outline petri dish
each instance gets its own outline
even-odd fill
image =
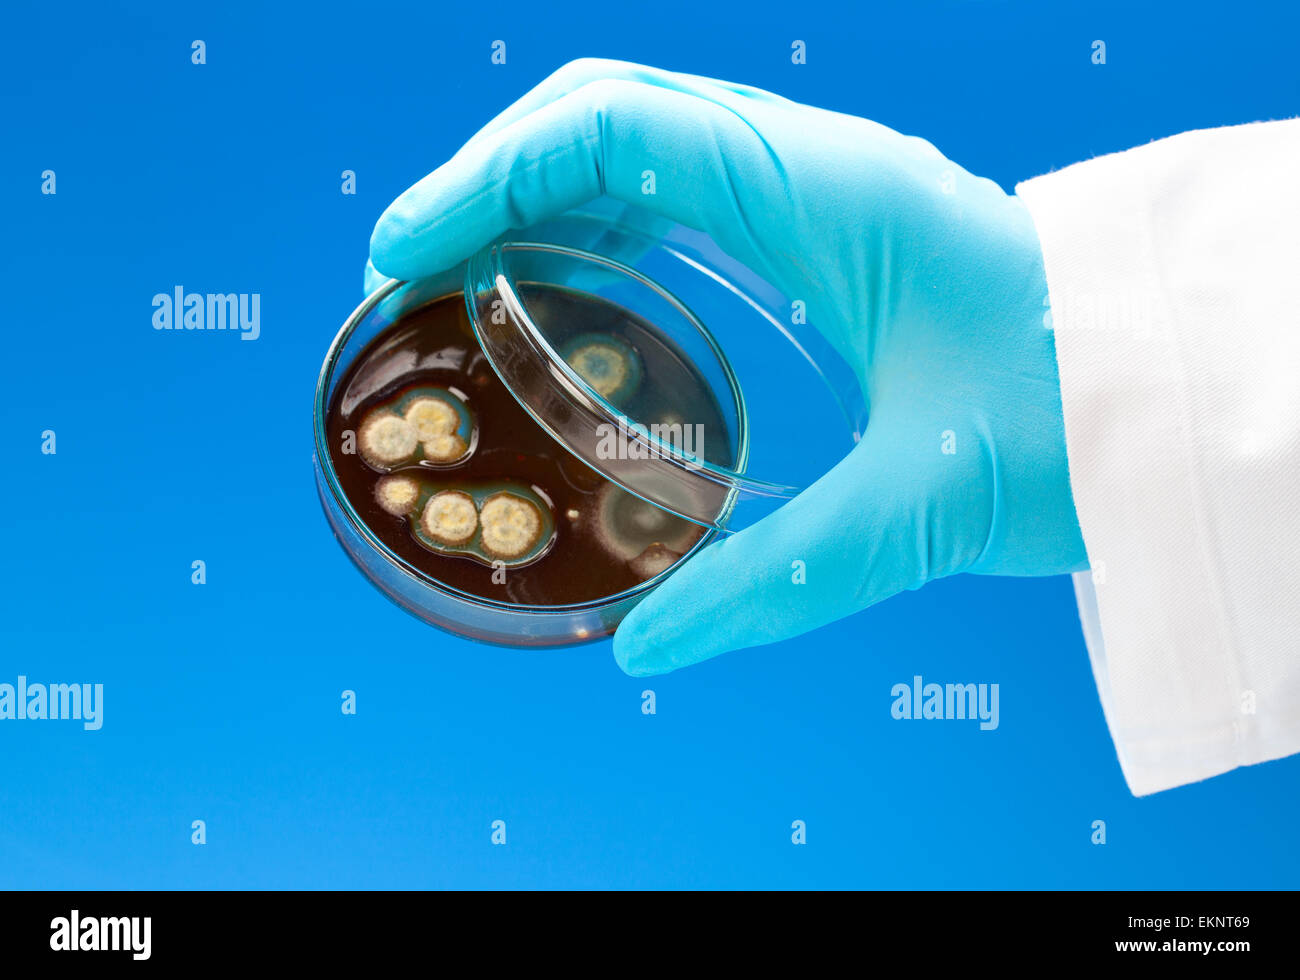
[[[623,205],[600,202],[501,237],[452,269],[415,282],[385,282],[354,311],[332,343],[318,379],[314,410],[316,478],[322,503],[337,539],[365,575],[391,599],[426,622],[473,639],[514,646],[564,645],[602,637],[681,564],[677,561],[638,585],[587,601],[556,604],[519,603],[467,592],[399,554],[375,533],[343,491],[328,443],[326,416],[349,366],[386,330],[411,311],[460,291],[476,339],[493,371],[531,420],[581,463],[634,497],[703,529],[684,559],[720,538],[752,524],[790,499],[850,451],[866,424],[866,405],[854,374],[811,324],[791,315],[792,301],[697,232]],[[375,386],[412,366],[396,362],[379,366]],[[591,317],[591,299],[619,315],[607,323]]]

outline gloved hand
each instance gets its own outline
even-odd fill
[[[739,648],[781,640],[853,613],[898,592],[956,572],[1039,576],[1082,569],[1087,561],[1070,490],[1053,334],[1045,322],[1047,290],[1036,232],[1021,201],[945,159],[930,143],[855,117],[803,106],[754,88],[616,62],[585,60],[566,65],[491,122],[447,163],[399,197],[380,219],[370,242],[373,265],[389,277],[411,278],[439,271],[466,257],[507,228],[529,225],[603,194],[643,205],[701,231],[786,294],[808,302],[808,315],[857,373],[869,400],[870,418],[863,439],[838,465],[777,512],[699,552],[634,610],[617,631],[613,650],[622,669],[636,676],[661,673]],[[656,175],[656,195],[641,194],[644,170]],[[803,561],[805,584],[791,570]]]

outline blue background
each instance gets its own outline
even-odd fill
[[[74,722],[0,723],[0,885],[11,887],[1287,887],[1300,883],[1294,824],[1300,757],[1139,800],[1125,789],[1091,678],[1068,580],[949,579],[792,642],[736,654],[648,683],[619,673],[606,642],[570,651],[525,653],[474,645],[421,626],[364,583],[330,535],[313,490],[309,420],[312,385],[329,339],[358,300],[370,228],[385,205],[517,96],[571,57],[598,54],[739,80],[925,136],[964,167],[1003,184],[1186,129],[1292,115],[1300,104],[1295,15],[1239,2],[1220,6],[1028,3],[791,4],[751,1],[728,10],[696,2],[573,6],[527,3],[314,6],[292,14],[267,5],[33,5],[4,14],[2,199],[5,287],[0,502],[0,682],[103,682],[105,728],[92,734]],[[151,297],[179,284],[196,292],[261,292],[262,339],[153,331]],[[891,720],[889,689],[911,677],[1001,684],[1001,728]],[[508,821],[508,845],[489,844],[492,820]],[[340,714],[342,690],[358,691],[358,715]],[[39,193],[43,169],[57,171],[57,196]],[[342,170],[357,171],[358,195],[340,194]],[[208,585],[190,584],[192,560],[207,561]],[[207,845],[190,844],[191,820],[207,821]],[[57,456],[40,454],[42,430],[57,431]],[[207,65],[191,65],[191,40],[207,41]],[[791,845],[792,820],[807,821],[808,845]],[[1108,822],[1108,844],[1090,844],[1092,820]],[[808,64],[790,64],[793,39],[808,42]],[[1090,64],[1092,40],[1107,41],[1108,64]],[[507,65],[490,64],[490,43],[507,41]],[[657,691],[658,714],[640,713],[643,689]]]

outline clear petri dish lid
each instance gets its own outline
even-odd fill
[[[748,526],[789,500],[846,454],[860,435],[867,416],[858,381],[839,355],[793,310],[801,307],[719,251],[707,237],[635,209],[598,202],[588,208],[503,237],[474,255],[466,264],[465,297],[471,322],[489,362],[516,399],[542,427],[581,461],[633,494],[703,526],[729,532]]]

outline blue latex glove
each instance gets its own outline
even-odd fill
[[[1047,290],[1036,232],[1021,201],[945,159],[930,143],[855,117],[799,105],[758,89],[616,62],[584,60],[563,67],[477,134],[453,159],[403,194],[381,217],[370,242],[373,265],[390,277],[415,278],[453,265],[506,229],[534,223],[603,194],[647,207],[701,231],[791,297],[807,299],[809,316],[857,372],[869,399],[870,419],[863,439],[842,462],[777,512],[700,552],[635,609],[617,631],[613,650],[621,668],[636,676],[664,672],[739,648],[781,640],[851,614],[899,592],[957,572],[1039,576],[1082,569],[1087,561],[1070,491],[1053,335],[1045,324]],[[641,194],[644,170],[655,171],[656,195]],[[791,570],[803,561],[805,584]]]

